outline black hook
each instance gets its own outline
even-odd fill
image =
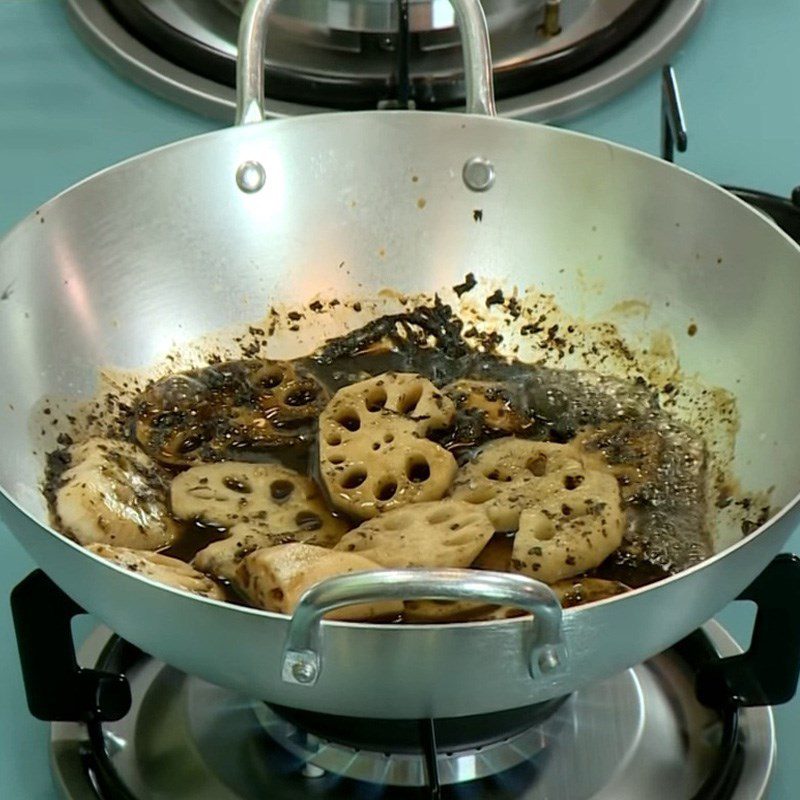
[[[676,145],[679,152],[685,152],[688,144],[688,136],[675,73],[671,65],[665,65],[662,70],[661,99],[661,157],[670,163],[674,163],[674,152]]]
[[[398,10],[397,74],[398,99],[398,106],[402,109],[409,109],[411,95],[409,54],[410,48],[410,28],[408,0],[397,0]]]

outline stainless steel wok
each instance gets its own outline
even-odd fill
[[[717,186],[657,159],[607,142],[547,127],[494,119],[488,41],[478,0],[454,0],[466,45],[469,114],[383,112],[324,115],[262,123],[264,33],[271,0],[250,0],[243,17],[239,90],[239,126],[155,150],[105,171],[66,191],[20,223],[0,245],[0,284],[13,284],[13,295],[0,305],[2,520],[52,579],[75,600],[125,638],[176,667],[254,697],[327,713],[398,718],[459,716],[524,706],[568,692],[656,654],[700,625],[748,585],[779,550],[797,522],[800,451],[795,415],[800,359],[792,357],[800,337],[800,250],[772,224]],[[161,586],[104,562],[50,528],[39,486],[43,464],[29,432],[29,414],[42,396],[91,396],[101,366],[132,368],[156,362],[172,345],[253,317],[255,303],[304,302],[316,294],[374,294],[387,285],[401,292],[431,292],[456,283],[472,268],[509,286],[535,284],[590,315],[630,297],[651,302],[651,321],[677,333],[686,372],[700,371],[710,383],[735,389],[742,419],[734,468],[745,486],[774,487],[775,516],[764,527],[694,569],[628,595],[562,613],[548,587],[519,577],[457,572],[369,573],[323,583],[309,593],[293,618],[215,602]],[[326,608],[384,595],[483,598],[527,607],[534,617],[458,625],[397,626],[318,622]],[[581,293],[578,272],[602,253],[602,288]],[[696,338],[682,335],[690,318],[700,326]],[[475,207],[485,210],[481,225],[472,220]]]

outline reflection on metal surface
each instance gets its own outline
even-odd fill
[[[107,726],[108,757],[117,775],[136,800],[170,796],[171,800],[294,800],[309,793],[330,800],[404,797],[403,791],[372,786],[362,781],[418,786],[425,782],[421,756],[361,752],[308,735],[282,720],[260,703],[249,701],[150,659],[143,661],[130,672],[135,706],[125,720]],[[689,800],[714,761],[718,718],[693,699],[693,676],[679,659],[669,653],[577,693],[540,725],[480,750],[438,756],[442,783],[468,782],[457,789],[459,800],[542,800],[559,796],[577,800],[616,800],[646,797],[650,800]],[[761,800],[765,797],[774,759],[774,733],[771,710],[760,708],[741,712],[746,748],[743,771],[730,800]],[[86,734],[82,725],[58,722],[52,726],[52,761],[58,787],[67,800],[97,800],[80,765]],[[722,655],[740,652],[732,639],[714,622],[704,628]],[[87,643],[81,658],[94,664],[110,634],[101,628]]]
[[[549,36],[543,29],[545,1],[523,2],[484,2],[492,35],[499,114],[543,121],[572,116],[622,91],[651,68],[663,62],[689,32],[703,10],[704,0],[663,0],[663,9],[630,41],[610,47],[609,21],[629,14],[628,27],[639,22],[636,0],[580,1],[562,5],[558,22],[562,32]],[[214,2],[201,5],[184,0],[125,0],[125,9],[142,6],[143,19],[156,20],[166,30],[184,32],[170,44],[143,44],[108,8],[109,0],[67,0],[74,23],[88,43],[119,70],[151,90],[198,111],[231,121],[235,106],[233,82],[237,17]],[[297,4],[304,21],[292,20],[279,5],[278,23],[267,50],[274,90],[267,103],[267,116],[297,115],[332,107],[365,108],[378,106],[374,96],[393,92],[394,48],[392,37],[347,29],[372,25],[366,17],[332,17],[321,28],[310,10],[325,4]],[[461,61],[458,33],[452,25],[452,13],[443,17],[437,4],[418,3],[418,10],[429,4],[432,12],[424,17],[412,13],[410,23],[419,40],[416,44],[416,107],[457,104],[463,95]],[[583,45],[589,41],[605,49],[601,58]],[[368,44],[364,36],[383,36],[384,46]],[[389,14],[395,3],[367,4]],[[644,0],[652,10],[657,0]]]

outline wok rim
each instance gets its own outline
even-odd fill
[[[266,120],[252,124],[228,127],[171,142],[127,158],[103,168],[67,187],[36,207],[4,233],[0,240],[0,249],[39,213],[99,178],[174,149],[235,135],[241,131],[263,130],[266,125],[280,133],[284,127],[305,125],[334,124],[340,119],[414,119],[414,125],[427,118],[457,122],[465,119],[471,125],[503,126],[559,138],[588,141],[647,163],[657,163],[659,168],[680,173],[683,177],[712,190],[720,196],[746,210],[756,224],[769,225],[772,235],[777,235],[796,252],[800,269],[800,246],[773,221],[715,182],[685,168],[633,147],[581,132],[520,120],[452,112],[392,110],[384,111],[323,112],[296,117]],[[224,609],[229,613],[242,613],[285,623],[292,619],[291,615],[231,603],[188,592],[130,571],[93,553],[47,523],[43,523],[11,497],[4,486],[0,484],[0,497],[39,530],[54,536],[63,543],[100,565],[166,593]],[[740,540],[693,566],[655,582],[612,597],[562,610],[565,618],[620,603],[669,586],[691,576],[750,544],[800,505],[800,486],[792,498],[764,523]],[[419,623],[399,626],[395,623],[378,623],[323,620],[325,628],[344,628],[355,631],[411,631],[415,629],[460,631],[521,625],[530,622],[530,614],[509,619],[466,622]]]

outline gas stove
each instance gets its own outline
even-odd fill
[[[445,108],[464,103],[463,67],[459,35],[449,0],[322,0],[318,2],[280,2],[270,24],[267,70],[267,112],[273,116],[327,109],[363,109],[392,107]],[[706,0],[484,0],[495,63],[495,84],[499,113],[544,121],[574,115],[622,91],[654,65],[666,59],[695,26]],[[235,104],[236,31],[244,0],[69,0],[73,21],[89,44],[124,74],[155,91],[190,108],[231,120]]]
[[[772,776],[776,749],[772,705],[784,702],[795,690],[800,669],[800,630],[794,620],[800,593],[800,557],[779,555],[740,597],[757,603],[759,613],[747,653],[714,621],[647,662],[564,696],[526,707],[458,718],[376,719],[337,716],[264,703],[184,674],[150,657],[102,627],[89,636],[77,658],[70,622],[83,611],[39,570],[15,587],[11,600],[29,710],[40,719],[52,720],[50,749],[54,779],[63,800],[245,800],[317,797],[327,800],[548,800],[555,797],[588,800],[764,800]]]
[[[772,711],[763,707],[743,710],[734,724],[724,710],[707,709],[694,698],[693,669],[710,648],[728,656],[741,651],[719,624],[711,623],[671,651],[543,709],[459,720],[457,725],[414,721],[391,722],[333,718],[270,707],[185,675],[142,654],[101,628],[84,645],[82,659],[106,670],[125,664],[133,698],[132,710],[121,720],[98,727],[79,723],[54,723],[51,732],[51,756],[57,785],[66,800],[169,797],[173,800],[291,800],[308,796],[330,800],[410,800],[458,798],[462,800],[544,800],[563,797],[572,800],[722,800],[748,800],[764,797],[776,755]]]
[[[100,782],[105,758],[124,788],[143,758],[156,767],[158,752],[143,753],[121,745],[139,744],[124,725],[141,724],[143,710],[183,713],[175,739],[160,744],[208,756],[202,767],[243,797],[265,795],[257,761],[247,761],[236,778],[214,760],[208,730],[222,716],[243,722],[231,735],[252,736],[286,782],[271,788],[276,797],[325,796],[334,785],[344,797],[417,797],[431,787],[401,786],[376,794],[372,784],[350,775],[339,777],[342,759],[355,753],[354,743],[315,733],[252,700],[232,697],[147,659],[137,660],[130,675],[134,703],[129,715],[110,725],[102,750],[91,751],[91,735],[84,724],[64,722],[50,727],[34,721],[26,709],[10,617],[7,611],[0,616],[0,796],[14,798],[112,797],[67,780],[91,767]],[[6,183],[16,191],[0,193],[0,225],[4,230],[46,198],[97,169],[160,144],[213,129],[217,124],[142,90],[129,80],[124,51],[114,60],[123,78],[91,55],[67,23],[66,2],[35,0],[0,4],[0,43],[7,58],[0,94],[7,113],[0,124],[0,163]],[[800,127],[800,99],[795,98],[792,74],[795,32],[800,29],[800,7],[789,0],[775,0],[767,10],[749,0],[709,3],[704,17],[672,60],[678,73],[690,127],[691,147],[677,158],[682,165],[726,185],[753,186],[773,194],[756,198],[763,209],[788,230],[796,217],[788,196],[799,181],[796,132]],[[663,764],[675,800],[713,777],[727,750],[718,747],[725,723],[719,711],[698,706],[691,689],[691,669],[683,653],[668,653],[621,676],[644,738],[630,737],[631,717],[613,722],[602,745],[628,757],[627,765],[640,765],[642,752],[630,745],[647,741],[647,722],[662,719],[654,746],[668,757]],[[669,46],[635,74],[638,84],[618,83],[576,105],[554,97],[554,84],[501,100],[502,113],[552,119],[581,111],[627,86],[625,93],[569,123],[572,128],[656,152],[659,123],[657,66],[670,51]],[[516,745],[529,758],[502,773],[462,785],[442,781],[441,796],[469,799],[468,787],[489,797],[534,798],[530,769],[546,781],[554,764],[542,742],[557,739],[565,729],[576,735],[584,694],[568,700],[550,716],[491,744],[487,757],[460,751],[460,764],[474,765],[492,755],[505,760]],[[791,754],[800,744],[796,701],[773,710],[749,709],[741,713],[740,730],[748,744],[736,768],[753,777],[748,797],[793,800],[800,795],[800,776]],[[337,21],[336,33],[355,34],[393,66],[378,102],[388,107],[399,102],[397,19],[389,15],[378,29],[376,18],[359,18],[355,32]],[[0,530],[0,589],[6,593],[33,567],[10,536]],[[225,118],[231,94],[223,82],[201,76],[189,91],[205,101],[192,106]],[[128,649],[104,632],[89,639],[82,656],[91,664]],[[409,16],[409,38],[418,43],[448,35],[446,22]],[[140,80],[173,100],[185,91],[179,71],[191,71],[174,65],[165,82],[154,74]],[[741,603],[719,615],[726,628],[742,641],[751,625]],[[315,33],[318,19],[284,16],[280,29]],[[176,797],[169,769],[146,775],[166,797]],[[237,0],[194,2],[235,20]],[[705,632],[723,655],[733,652],[729,637],[712,625]],[[133,51],[139,75],[146,75],[153,51],[140,43]],[[273,97],[272,113],[299,113],[310,106]],[[587,788],[595,797],[622,798],[613,782]],[[428,776],[424,748],[411,755],[415,774]],[[768,796],[763,794],[776,740],[780,752]],[[525,12],[525,4],[510,1],[486,8]],[[373,770],[385,754],[362,747]],[[686,755],[686,770],[668,771],[676,756]],[[200,720],[193,714],[203,696],[210,715]],[[52,757],[58,777],[54,788],[47,761]],[[428,101],[409,92],[408,100],[423,108]],[[129,28],[112,15],[115,24],[135,42]],[[634,788],[636,799],[660,796],[642,791]],[[562,781],[575,771],[562,765]],[[680,30],[689,33],[696,14]],[[800,550],[800,534],[788,546]],[[593,726],[582,725],[579,732],[590,735]],[[544,105],[536,110],[536,90]],[[455,93],[441,105],[457,102]],[[226,739],[218,748],[237,745]]]

